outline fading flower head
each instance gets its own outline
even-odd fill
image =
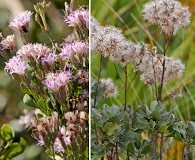
[[[121,30],[115,27],[111,26],[102,27],[94,18],[92,18],[91,27],[91,45],[92,51],[96,52],[94,53],[99,53],[106,57],[108,56],[111,60],[122,65],[122,66],[126,66],[129,62],[134,61],[139,56],[139,52],[137,52],[137,47],[133,42],[126,40]]]
[[[142,72],[140,79],[146,84],[149,85],[156,84],[160,84],[162,79],[163,67],[163,62],[165,59],[165,65],[166,71],[165,69],[163,83],[165,84],[169,81],[176,78],[180,78],[185,68],[181,61],[179,60],[175,60],[172,58],[167,57],[162,55],[157,54],[153,54],[145,47],[143,55],[140,55],[140,63],[137,64],[137,69]]]
[[[117,88],[113,82],[114,81],[110,78],[108,78],[106,79],[104,78],[100,80],[101,82],[105,87],[104,97],[107,98],[112,97],[116,97],[118,94]]]
[[[54,92],[58,92],[60,89],[60,88],[65,86],[68,85],[71,80],[72,76],[71,72],[70,71],[64,72],[66,71],[62,71],[58,73],[48,73],[46,76],[46,78],[43,83],[45,86]]]
[[[34,14],[30,11],[23,11],[25,12],[21,12],[10,22],[9,27],[20,32],[28,32],[28,29],[31,18],[31,15]]]
[[[25,71],[28,67],[28,64],[19,56],[15,56],[11,58],[11,60],[10,58],[8,62],[6,62],[5,69],[4,69],[6,73],[9,73],[11,75],[15,73],[21,75],[25,75]]]
[[[173,0],[155,0],[145,4],[144,7],[143,12],[144,20],[152,24],[156,24],[160,25],[161,29],[165,34],[170,35],[175,35],[180,28],[183,28],[189,25],[190,21],[190,15],[191,15],[188,10],[188,7],[183,7],[179,1]]]

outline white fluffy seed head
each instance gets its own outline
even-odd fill
[[[114,81],[110,78],[105,79],[107,78],[105,78],[103,78],[100,80],[101,82],[105,87],[104,97],[107,98],[112,97],[116,97],[118,95],[118,91],[117,88],[113,82]]]
[[[156,24],[160,26],[163,33],[164,33],[167,35],[175,35],[180,28],[183,28],[189,25],[190,21],[190,15],[191,15],[188,10],[188,7],[184,6],[182,6],[180,2],[175,0],[154,0],[144,5],[143,14],[144,20],[152,24]]]

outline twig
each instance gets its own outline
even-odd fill
[[[164,81],[164,77],[166,69],[165,64],[166,66],[165,62],[166,64],[166,59],[165,58],[167,50],[169,46],[169,42],[170,38],[168,38],[170,37],[166,38],[166,35],[164,35],[164,39],[163,50],[163,55],[164,57],[162,65],[163,67],[162,76],[160,85],[158,89],[158,92],[157,101],[161,101],[162,99],[162,92]],[[167,47],[166,45],[167,43]]]
[[[161,137],[160,142],[160,160],[162,160],[162,156],[163,144],[164,133],[161,133],[161,135],[160,139]]]
[[[126,110],[127,104],[127,96],[128,86],[127,82],[128,84],[128,79],[127,66],[125,66],[124,69],[125,77],[125,81],[124,85],[125,91],[124,104],[124,110]]]

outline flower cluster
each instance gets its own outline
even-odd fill
[[[30,11],[23,11],[25,12],[21,12],[10,22],[9,27],[22,33],[23,32],[28,32],[28,29],[31,18],[31,15],[34,14]]]
[[[25,71],[28,67],[28,65],[21,56],[15,56],[13,57],[7,62],[6,63],[5,69],[4,69],[6,73],[9,73],[11,75],[15,73],[19,75],[23,76],[25,75]]]
[[[13,51],[15,48],[16,44],[15,39],[15,35],[13,34],[14,35],[9,35],[5,38],[3,38],[0,44],[3,51],[4,50],[8,50]]]
[[[39,116],[42,115],[42,118],[37,118],[35,117],[31,119],[31,126],[30,126],[34,131],[35,132],[31,135],[38,141],[38,145],[42,146],[46,146],[48,148],[53,147],[56,154],[61,156],[64,155],[68,156],[67,155],[68,146],[71,146],[77,138],[76,138],[79,133],[81,132],[85,133],[84,124],[87,119],[86,112],[83,111],[79,112],[78,111],[72,112],[71,111],[66,113],[63,117],[59,117],[59,116],[57,112],[53,112],[51,116],[46,116],[42,114],[39,114]],[[52,137],[50,136],[53,135]]]
[[[75,11],[74,11],[68,15],[68,16],[64,18],[66,23],[70,26],[73,27],[78,28],[83,26],[87,28],[88,30],[89,28],[89,11],[87,10],[77,10]]]
[[[72,43],[64,43],[60,46],[62,46],[62,49],[60,55],[59,53],[60,59],[64,61],[66,59],[71,59],[71,57],[73,57],[75,53],[78,57],[82,57],[84,53],[87,53],[88,51],[88,45],[86,43],[82,42],[74,42]]]
[[[162,75],[164,71],[163,85],[164,84],[165,84],[169,81],[175,78],[180,78],[185,68],[181,61],[179,60],[175,60],[172,58],[158,54],[154,54],[150,52],[147,48],[147,46],[143,46],[143,47],[142,51],[143,55],[140,55],[140,63],[137,63],[136,69],[137,69],[142,72],[140,79],[145,82],[144,83],[148,85],[156,84],[160,84],[162,80]],[[165,60],[165,69],[163,72],[163,63]]]
[[[63,88],[67,86],[67,85],[71,80],[72,75],[71,72],[67,71],[68,72],[62,71],[58,73],[48,73],[46,76],[46,78],[43,83],[44,83],[44,85],[54,92],[59,92],[60,89],[62,89],[62,90],[66,88]]]
[[[134,61],[137,57],[139,54],[139,50],[137,50],[137,45],[132,42],[126,39],[122,33],[122,31],[121,30],[111,26],[107,26],[103,27],[94,19],[96,18],[92,18],[91,21],[91,42],[92,50],[97,53],[100,53],[106,57],[106,56],[110,56],[108,57],[115,62],[119,63],[123,66],[125,66],[130,62]]]
[[[107,98],[112,97],[116,97],[118,94],[117,88],[113,82],[114,81],[110,78],[104,79],[106,78],[102,78],[100,81],[105,87],[104,97]]]
[[[138,43],[136,44],[130,41],[126,40],[120,30],[114,27],[109,26],[103,27],[92,17],[91,23],[92,33],[91,37],[92,41],[92,50],[96,53],[101,53],[104,57],[108,56],[111,60],[124,66],[125,66],[131,62],[133,62],[136,64],[135,71],[139,70],[142,74],[140,79],[146,83],[144,84],[160,84],[162,80],[163,68],[163,62],[165,58],[165,71],[163,81],[164,84],[172,79],[181,77],[185,67],[180,60],[175,60],[171,58],[162,56],[163,55],[155,53],[147,48],[150,48],[145,44]]]
[[[167,35],[172,35],[176,34],[179,29],[185,27],[189,25],[190,21],[190,14],[188,10],[188,7],[183,7],[180,2],[179,2],[175,0],[155,0],[145,4],[143,11],[144,20],[152,24],[156,24],[160,25],[162,31]]]
[[[22,46],[22,48],[17,51],[17,55],[19,55],[23,57],[28,61],[31,63],[32,62],[36,61],[36,60],[40,61],[42,57],[48,56],[48,55],[51,51],[47,46],[39,43],[34,43],[36,44],[29,44]]]

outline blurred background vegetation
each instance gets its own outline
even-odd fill
[[[181,79],[175,80],[165,86],[163,94],[163,101],[166,105],[166,107],[172,110],[177,116],[177,117],[183,121],[188,121],[190,120],[195,121],[195,52],[195,6],[195,0],[181,0],[182,3],[189,6],[189,9],[192,14],[191,19],[191,24],[185,29],[180,30],[173,38],[170,46],[168,50],[168,56],[181,59],[185,65],[186,69]],[[150,45],[151,47],[156,46],[158,47],[158,53],[162,54],[162,41],[163,39],[161,35],[159,35],[160,31],[159,27],[150,25],[144,22],[142,17],[142,13],[143,5],[150,0],[104,0],[91,0],[91,14],[99,21],[101,25],[112,25],[120,28],[123,32],[126,38],[135,42],[141,41]],[[145,86],[141,80],[138,74],[132,84],[128,93],[128,103],[135,107],[141,103],[141,102],[146,101],[149,105],[155,98],[153,92],[153,88],[149,86]],[[124,93],[122,83],[119,77],[116,72],[115,68],[112,62],[108,61],[105,67],[102,72],[101,77],[109,77],[113,78],[115,82],[118,87],[119,94],[117,98],[112,98],[107,100],[101,103],[122,105],[124,101]],[[167,160],[179,160],[179,159],[183,145],[179,142],[174,142],[176,143],[172,143],[172,148],[167,154]],[[91,73],[92,77],[96,78],[99,71],[98,65],[99,67],[100,55],[98,54],[92,54],[91,61]],[[168,97],[169,93],[176,90],[181,91],[183,95],[182,97],[179,97],[173,100]],[[121,67],[117,65],[118,72],[124,80],[124,73]],[[131,81],[135,74],[131,74],[129,81]],[[129,73],[132,71],[133,67],[129,66]],[[171,146],[167,146],[168,148]]]
[[[27,109],[31,110],[33,108],[29,108],[23,104],[22,99],[24,94],[20,90],[20,82],[19,78],[15,77],[14,76],[14,80],[9,76],[4,73],[5,60],[0,56],[0,126],[5,123],[10,123],[16,132],[16,136],[15,141],[19,141],[20,136],[24,137],[27,142],[27,146],[24,153],[13,160],[45,160],[50,159],[44,152],[44,148],[37,146],[37,142],[31,137],[31,132],[24,129],[18,122],[18,118],[23,114],[23,110]],[[42,0],[12,0],[14,1],[6,0],[0,0],[0,30],[4,37],[11,34],[15,34],[16,36],[18,47],[19,49],[22,45],[22,41],[20,39],[19,34],[15,32],[10,28],[8,26],[10,22],[19,12],[27,10],[31,11],[35,13],[33,6],[35,4],[38,2],[42,2]],[[63,16],[64,16],[63,12],[65,0],[44,0],[47,2],[51,2],[51,6],[47,11],[47,19],[52,38],[59,44],[63,42],[63,38],[65,38],[73,31],[63,20]],[[45,33],[41,31],[41,29],[34,19],[34,13],[31,20],[29,31],[29,38],[31,43],[35,43],[35,42],[48,44],[46,45],[51,46],[50,42]],[[88,0],[75,0],[75,6],[88,5]],[[65,1],[69,3],[70,0]]]

